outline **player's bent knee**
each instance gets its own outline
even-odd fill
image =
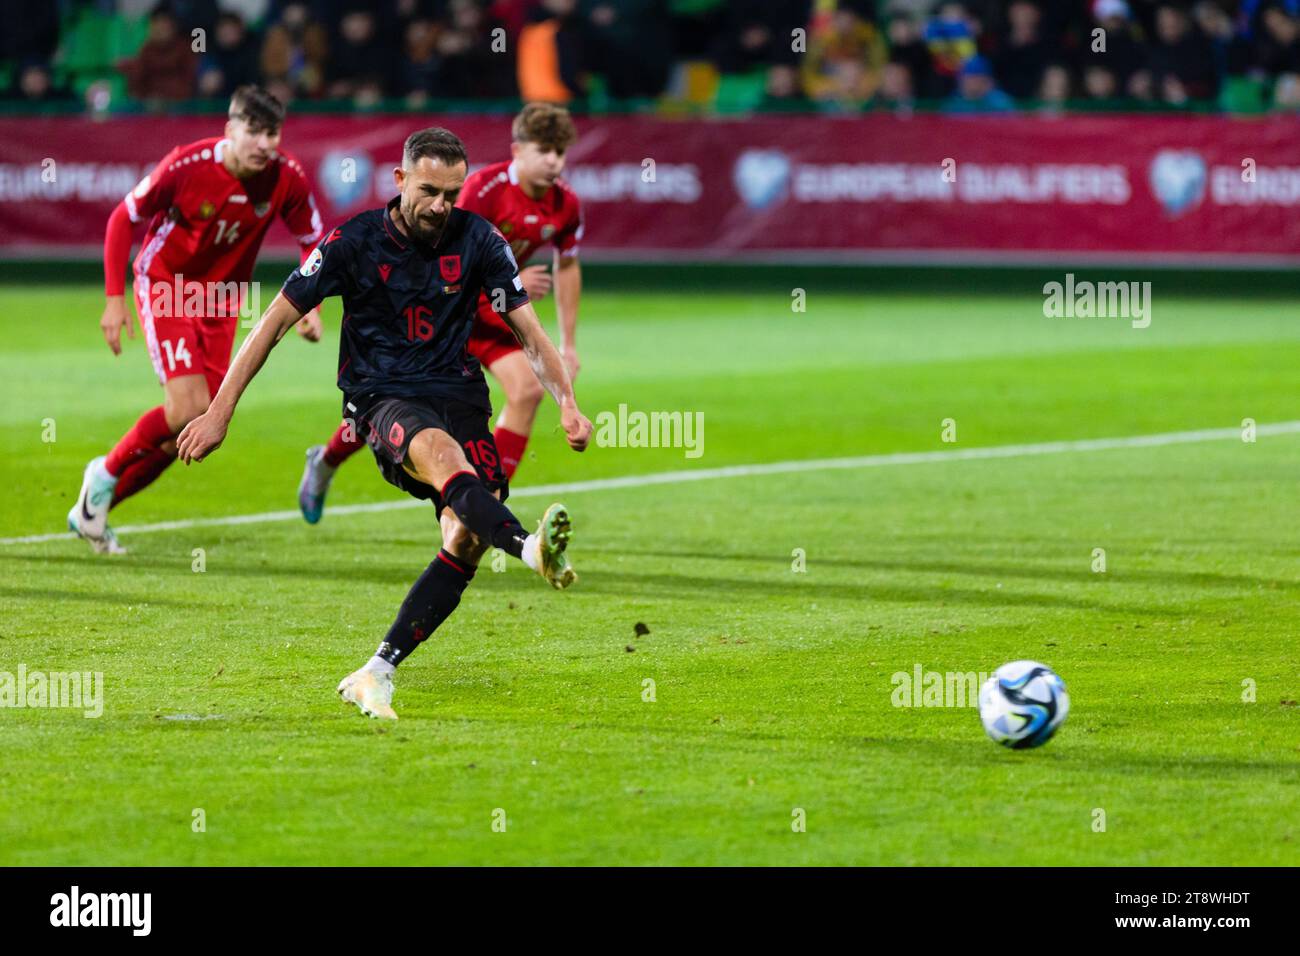
[[[507,401],[522,407],[536,409],[541,403],[545,395],[545,390],[536,377],[531,375],[526,379],[521,380],[514,386],[513,394],[507,393]]]
[[[435,428],[424,428],[410,442],[404,467],[417,478],[438,489],[457,472],[472,470],[459,444],[447,433]]]
[[[186,376],[170,380],[166,385],[164,405],[164,413],[169,426],[177,433],[191,421],[204,413],[210,404],[210,396],[205,380],[200,376]]]
[[[517,351],[509,354],[492,365],[489,370],[500,382],[505,395],[506,403],[520,408],[535,407],[540,404],[545,394],[544,390],[523,353]]]
[[[168,401],[164,403],[164,413],[170,428],[177,433],[193,420],[197,418],[207,410],[208,404],[205,396],[203,400],[194,400],[184,399],[176,402]]]

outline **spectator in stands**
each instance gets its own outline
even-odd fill
[[[586,90],[581,27],[576,15],[577,0],[542,0],[519,35],[517,47],[517,74],[520,97],[526,101],[543,101],[563,104],[584,95]]]
[[[11,87],[3,93],[6,99],[17,102],[47,106],[57,104],[71,104],[76,102],[76,98],[68,89],[55,85],[48,63],[33,59],[21,64],[15,72]]]
[[[958,86],[957,79],[962,73],[967,62],[977,54],[978,22],[968,14],[963,4],[955,2],[944,2],[939,5],[934,16],[925,26],[924,38],[931,55],[932,66],[946,92]],[[991,72],[986,78],[989,86],[993,87]],[[956,101],[966,99],[958,89]]]
[[[1219,80],[1215,69],[1213,52],[1209,43],[1192,22],[1184,8],[1171,3],[1162,3],[1156,11],[1156,35],[1148,60],[1156,95],[1164,102],[1173,105],[1182,105],[1190,99],[1202,100],[1214,98],[1218,94]]]
[[[762,108],[766,110],[779,110],[802,109],[806,107],[807,101],[801,82],[800,72],[791,64],[776,64],[768,68],[765,80]]]
[[[1261,28],[1258,39],[1256,60],[1262,72],[1271,79],[1282,75],[1300,73],[1300,22],[1279,4],[1265,8],[1260,19]]]
[[[1060,51],[1055,42],[1049,42],[1043,37],[1041,28],[1042,14],[1037,4],[1028,0],[1014,0],[1008,8],[1009,29],[994,59],[994,73],[1000,87],[1013,97],[1028,99],[1037,96],[1044,72],[1049,64],[1060,57]]]
[[[812,0],[752,0],[737,2],[727,3],[725,22],[713,55],[720,71],[727,73],[746,72],[770,64],[798,65],[800,55],[794,51],[793,30],[806,30],[811,16]]]
[[[1034,94],[1044,113],[1055,114],[1061,112],[1071,98],[1073,89],[1073,81],[1069,70],[1064,64],[1054,63],[1046,66],[1043,72],[1039,87]]]
[[[889,56],[882,38],[873,25],[851,10],[838,9],[826,16],[819,16],[813,21],[803,68],[803,86],[808,96],[815,101],[859,107],[873,96],[880,83],[880,74]]]
[[[377,35],[375,14],[366,8],[358,7],[347,11],[339,21],[336,41],[332,44],[329,66],[328,96],[336,98],[351,98],[358,107],[374,106],[392,90],[394,57]]]
[[[194,38],[193,31],[200,30],[206,45],[210,45],[218,25],[219,12],[217,0],[167,0],[167,6],[176,18],[179,32],[188,38]]]
[[[181,34],[178,20],[166,5],[160,5],[150,14],[147,39],[135,57],[119,61],[118,67],[127,80],[128,91],[131,96],[146,101],[169,101],[190,99],[194,92],[198,58],[191,46],[191,37]]]
[[[1262,73],[1273,81],[1273,105],[1275,109],[1293,111],[1300,107],[1300,21],[1280,3],[1264,9],[1260,18],[1261,26],[1257,58]]]
[[[488,16],[475,0],[450,0],[437,35],[437,53],[443,63],[438,77],[440,94],[445,97],[465,99],[473,98],[496,99],[516,96],[516,91],[513,66],[507,53],[508,45],[500,45],[498,50],[493,49],[493,32],[499,25]]]
[[[1093,19],[1086,41],[1084,62],[1085,76],[1090,68],[1096,66],[1113,75],[1116,82],[1116,95],[1140,96],[1140,89],[1149,89],[1150,77],[1145,71],[1147,52],[1136,26],[1132,21],[1129,5],[1125,0],[1094,0],[1091,8]],[[1099,28],[1104,32],[1095,38],[1092,31]]]
[[[1280,75],[1274,88],[1273,106],[1275,110],[1292,112],[1300,110],[1300,75],[1293,73]]]
[[[1104,64],[1093,62],[1086,66],[1083,73],[1083,93],[1087,100],[1100,104],[1115,103],[1121,96],[1120,80],[1115,71]]]
[[[926,99],[936,99],[946,94],[945,82],[934,72],[930,52],[923,35],[924,29],[922,21],[906,14],[889,18],[886,28],[891,62],[900,65],[908,71],[909,77],[908,85],[914,95]]]
[[[882,68],[880,85],[871,105],[875,107],[886,109],[905,115],[910,114],[915,106],[915,94],[911,69],[903,62],[891,61]]]
[[[1214,52],[1216,71],[1220,76],[1243,74],[1248,68],[1251,55],[1251,45],[1243,34],[1238,33],[1231,18],[1221,5],[1211,0],[1200,0],[1194,8],[1195,21],[1202,33],[1209,41]]]
[[[323,92],[329,51],[328,36],[324,26],[312,19],[306,3],[290,2],[282,9],[279,20],[266,30],[261,53],[261,67],[265,85],[285,103],[300,96],[317,96]]]
[[[1014,111],[1015,105],[1011,98],[1003,91],[997,88],[993,76],[991,64],[984,56],[976,55],[966,61],[958,77],[957,92],[946,102],[945,111],[951,113],[988,113]]]
[[[228,99],[237,87],[257,82],[259,53],[256,39],[250,35],[243,20],[238,14],[227,12],[219,15],[211,45],[201,64],[198,87],[199,96]]]
[[[671,27],[667,0],[581,0],[581,10],[585,14],[589,39],[589,51],[592,55],[595,69],[605,77],[609,93],[616,98],[642,98],[659,96],[666,87],[673,55]]]
[[[430,97],[438,94],[438,82],[443,63],[437,53],[437,26],[433,20],[423,17],[416,17],[407,23],[404,33],[404,49],[398,70],[397,92],[405,97],[408,108],[421,108]]]

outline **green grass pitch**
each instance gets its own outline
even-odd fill
[[[396,725],[368,721],[336,699],[334,685],[371,654],[411,582],[438,548],[434,514],[417,508],[243,524],[204,524],[122,536],[130,556],[98,559],[79,540],[0,545],[0,671],[102,671],[105,712],[96,720],[67,709],[0,709],[0,864],[1005,864],[1294,865],[1300,862],[1299,433],[1150,447],[737,477],[566,493],[575,522],[576,589],[555,594],[517,565],[496,574],[485,564],[455,616],[398,671]],[[756,463],[1162,433],[1299,419],[1300,326],[1286,301],[1180,296],[1175,276],[1156,283],[1153,325],[1141,331],[1118,319],[1044,319],[1039,287],[976,295],[807,289],[807,311],[792,311],[790,289],[640,292],[592,289],[583,306],[579,398],[588,415],[618,407],[705,413],[705,454],[689,460],[681,449],[596,448],[581,457],[566,451],[548,407],[517,481],[519,517],[531,524],[548,500],[522,493],[528,485]],[[0,538],[61,532],[86,460],[104,451],[160,395],[139,337],[115,360],[98,335],[98,289],[76,284],[2,286]],[[244,400],[225,446],[205,464],[172,470],[113,515],[119,526],[293,510],[303,451],[337,424],[337,303],[330,304],[325,343],[283,342]],[[1018,657],[1047,661],[1068,683],[1073,711],[1058,736],[1038,751],[1009,752],[988,741],[972,708],[894,707],[895,672],[984,672]],[[402,501],[363,452],[337,478],[330,504]],[[942,420],[955,420],[957,442],[941,442]],[[1093,549],[1106,549],[1106,572],[1093,572]]]

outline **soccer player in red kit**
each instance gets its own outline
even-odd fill
[[[562,106],[532,102],[515,117],[512,126],[512,160],[485,166],[467,178],[456,205],[486,218],[503,234],[521,266],[546,243],[554,247],[552,276],[544,265],[525,266],[519,275],[532,302],[545,296],[554,287],[560,332],[559,349],[571,381],[580,367],[575,341],[581,278],[578,253],[583,228],[578,197],[561,178],[567,150],[578,137],[571,116]],[[501,384],[505,399],[493,433],[506,479],[512,477],[524,453],[544,391],[527,360],[520,343],[486,294],[481,297],[467,352]],[[344,421],[326,445],[308,448],[306,468],[299,488],[299,506],[308,523],[319,522],[329,484],[338,466],[365,443],[352,422]]]
[[[87,464],[78,500],[68,515],[68,526],[100,553],[124,552],[107,522],[108,510],[154,481],[176,458],[175,438],[189,421],[204,413],[228,369],[242,302],[259,248],[273,219],[281,217],[300,245],[304,262],[321,236],[322,225],[306,175],[296,159],[278,150],[285,107],[259,86],[243,86],[232,95],[224,137],[206,139],[175,148],[117,205],[107,224],[104,253],[106,304],[100,325],[110,350],[120,355],[122,327],[134,338],[123,294],[134,223],[148,222],[146,237],[134,263],[134,292],[139,321],[153,366],[165,390],[164,404],[145,412],[109,452]],[[297,325],[300,335],[314,342],[320,338],[320,318],[314,310]]]

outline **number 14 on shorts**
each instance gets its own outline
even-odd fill
[[[176,342],[174,347],[172,341],[164,339],[160,342],[161,346],[166,355],[168,366],[168,371],[175,371],[178,363],[183,363],[186,369],[192,368],[192,356],[185,343],[185,338],[181,337]]]

